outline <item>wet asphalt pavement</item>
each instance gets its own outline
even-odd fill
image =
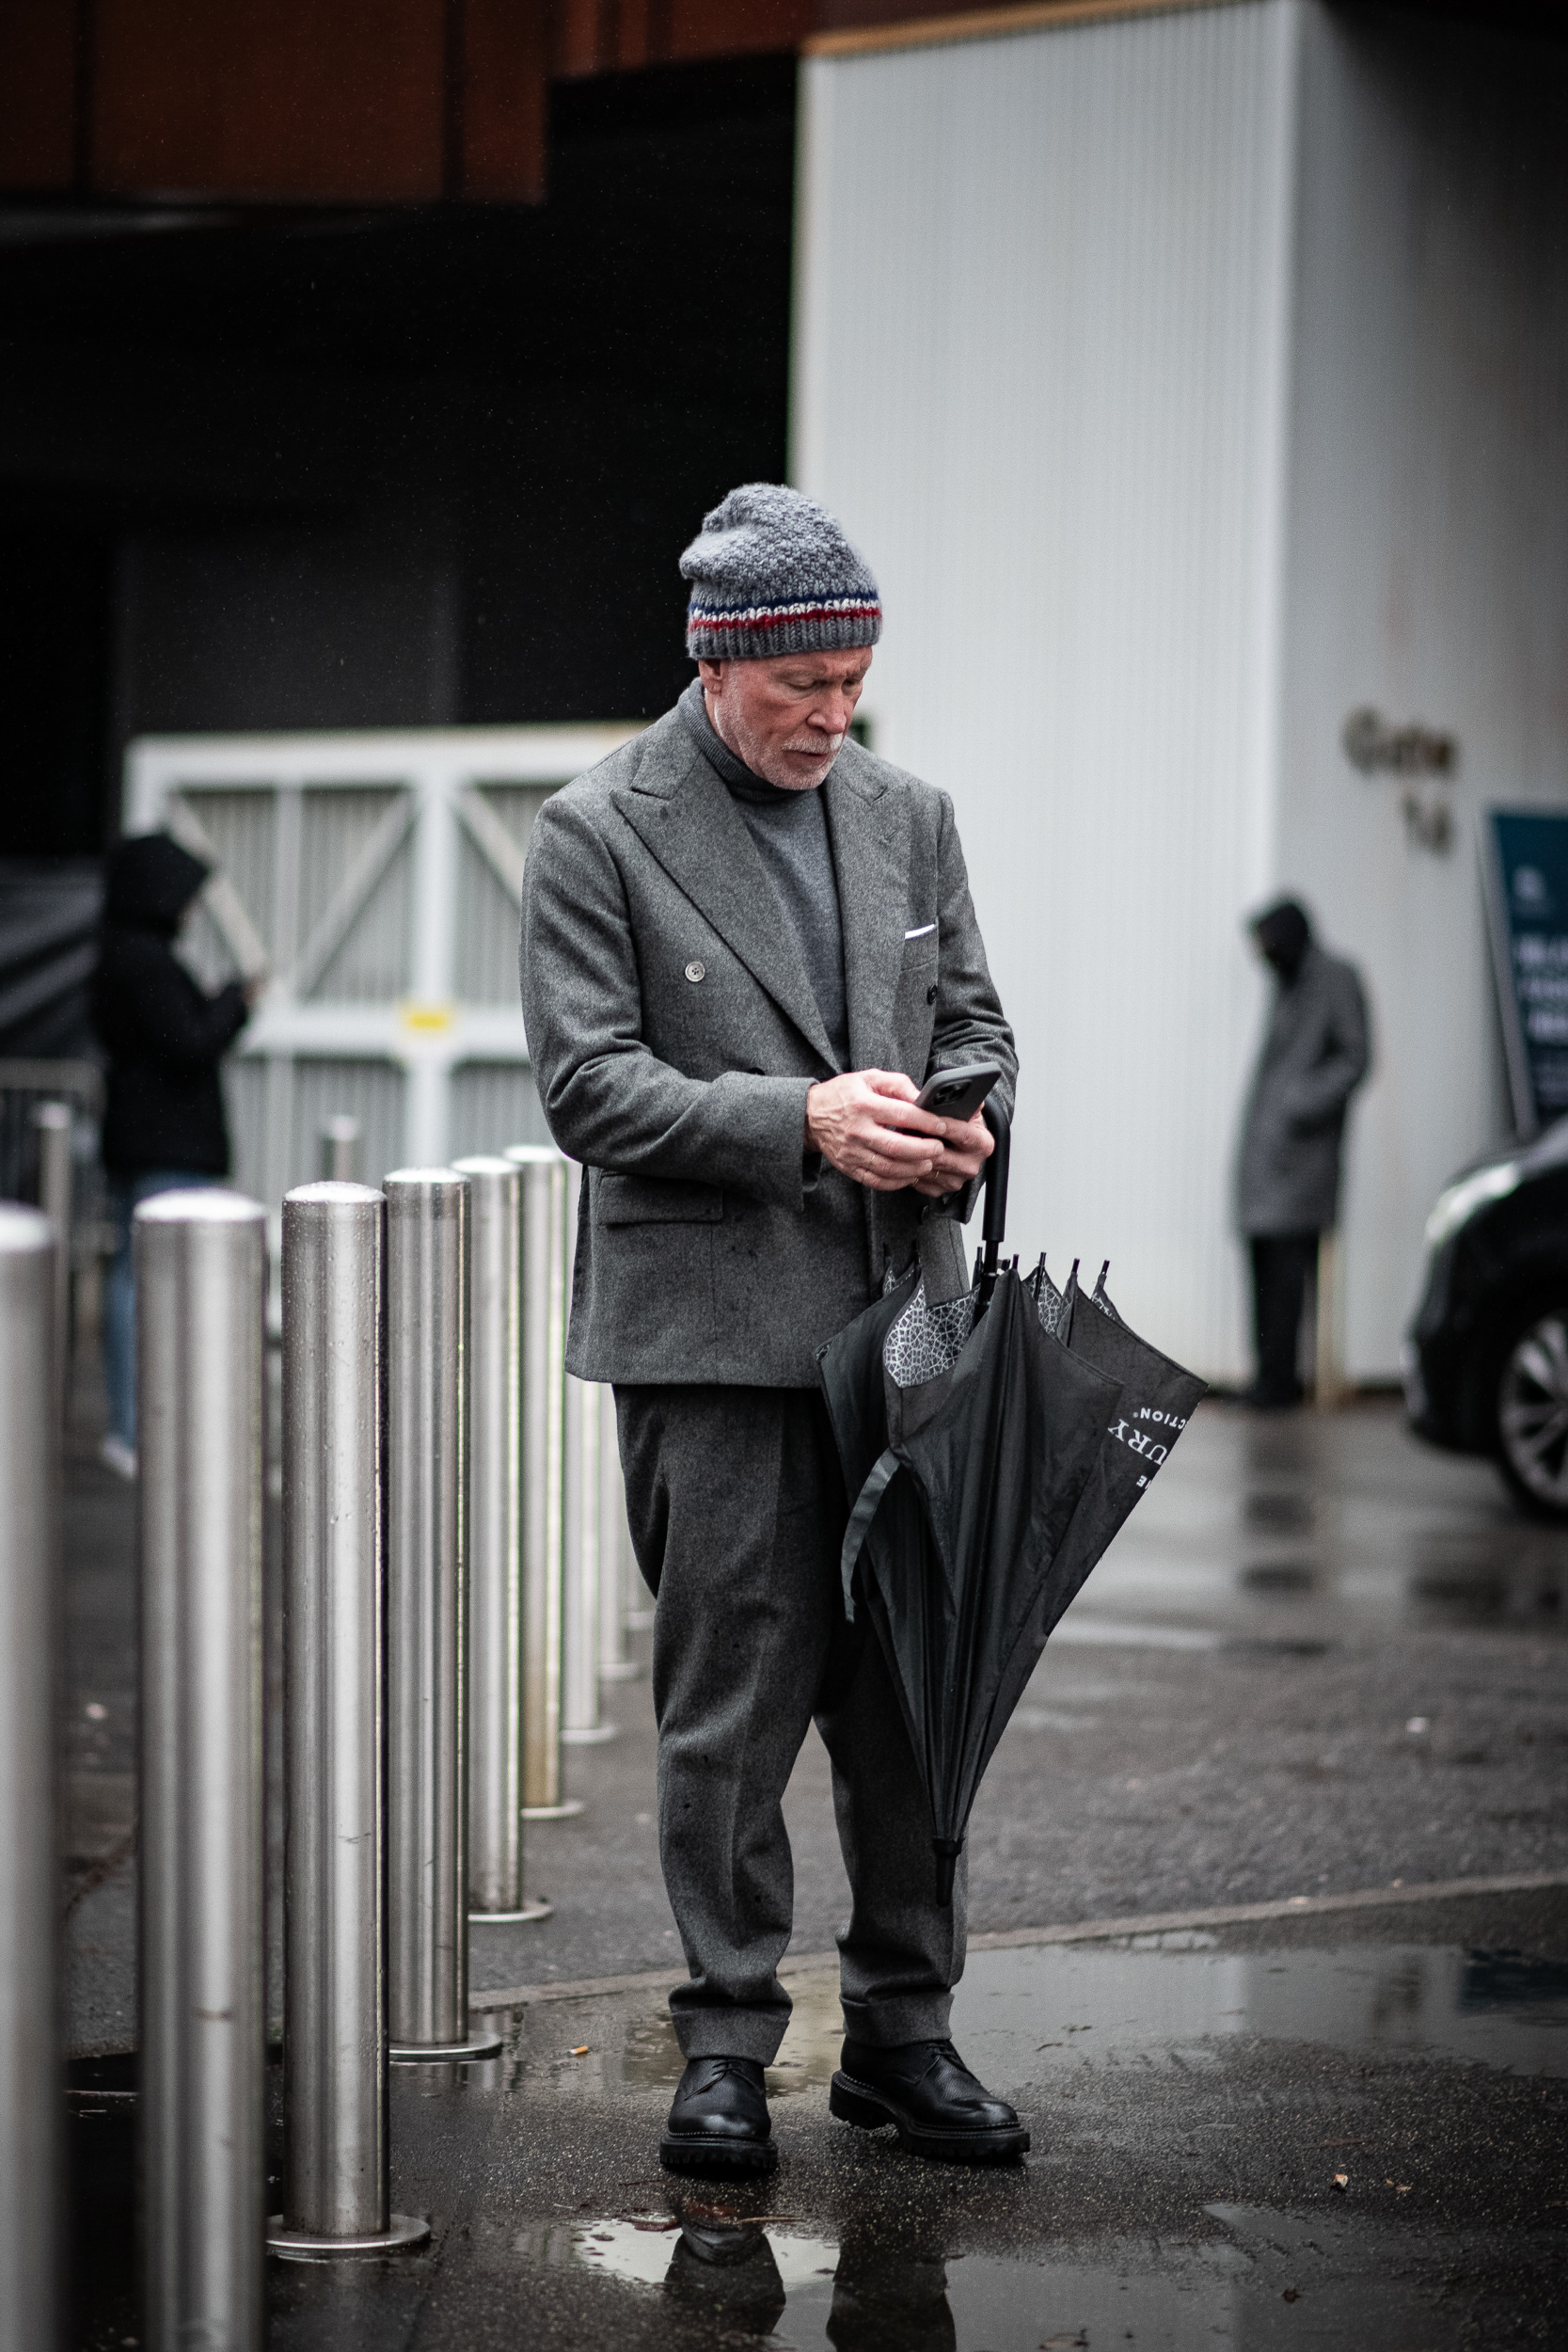
[[[502,2011],[503,2060],[393,2073],[394,2205],[434,2217],[428,2253],[342,2269],[272,2265],[274,2346],[833,2344],[862,2352],[1233,2344],[1423,2347],[1568,2342],[1568,1534],[1521,1522],[1487,1467],[1427,1453],[1381,1401],[1322,1419],[1202,1407],[1145,1503],[1054,1638],[983,1788],[971,1833],[971,1924],[981,1936],[1471,1878],[1557,1875],[1559,1886],[1119,1936],[975,1949],[958,1999],[954,2034],[970,2063],[1025,2111],[1035,2148],[1019,2170],[956,2174],[830,2121],[824,2087],[837,2050],[831,1937],[845,1902],[820,1744],[808,1741],[787,1802],[797,1858],[796,2019],[772,2080],[782,2170],[759,2189],[685,2195],[656,2165],[657,2128],[679,2066],[657,1983],[579,1995],[578,1981],[671,1971],[677,1960],[653,1841],[653,1734],[646,1678],[605,1690],[622,1736],[567,1761],[581,1817],[530,1827],[529,1882],[556,1905],[543,1925],[473,1931],[475,1988],[547,1993]],[[127,1491],[78,1460],[68,1512],[71,2024],[77,2050],[126,2050],[134,2040],[134,1615]],[[119,2345],[138,2332],[128,2268],[129,2106],[77,2100],[72,2128],[83,2233],[77,2342]]]

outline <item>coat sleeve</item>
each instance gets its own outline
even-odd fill
[[[723,1186],[788,1208],[802,1210],[808,1175],[803,1151],[805,1096],[813,1080],[730,1072],[711,1081],[691,1078],[656,1057],[642,1040],[641,985],[628,904],[616,860],[579,802],[562,794],[545,803],[532,832],[524,881],[520,961],[523,1010],[536,1082],[547,1123],[558,1145],[572,1157],[601,1169]]]
[[[1342,1111],[1351,1094],[1366,1075],[1370,1061],[1369,1024],[1364,993],[1356,972],[1348,964],[1335,964],[1330,970],[1323,1050],[1315,1066],[1293,1081],[1285,1103],[1286,1117],[1294,1132],[1306,1134],[1332,1123]]]
[[[241,984],[230,983],[212,996],[206,995],[162,941],[150,936],[136,941],[135,955],[126,959],[119,976],[120,996],[115,1026],[150,1060],[180,1069],[194,1070],[214,1065],[247,1021],[249,1012]]]
[[[1004,1074],[992,1093],[1010,1121],[1014,1114],[1018,1068],[1015,1041],[990,973],[984,945],[971,898],[965,864],[949,796],[942,792],[939,855],[939,983],[933,1032],[926,1074],[972,1061],[990,1060],[999,1064]],[[941,1212],[964,1224],[974,1213],[983,1176],[942,1201]]]

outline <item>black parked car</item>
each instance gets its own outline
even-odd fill
[[[1405,1392],[1411,1421],[1419,1433],[1446,1448],[1494,1454],[1506,1480],[1526,1507],[1540,1515],[1568,1519],[1568,1118],[1534,1140],[1496,1154],[1464,1171],[1440,1194],[1426,1226],[1428,1259],[1423,1296],[1404,1351]]]

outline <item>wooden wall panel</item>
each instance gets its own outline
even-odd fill
[[[924,0],[0,0],[0,188],[348,203],[537,200],[545,192],[548,79],[789,49],[826,23],[919,11]]]
[[[819,13],[816,0],[669,0],[668,56],[679,60],[791,49],[816,28]]]
[[[562,78],[578,78],[602,70],[611,62],[605,34],[613,27],[617,0],[555,0],[550,11],[553,23],[552,71]]]
[[[459,54],[453,63],[461,83],[456,110],[458,161],[450,194],[479,201],[539,200],[545,194],[549,28],[546,0],[461,0]]]
[[[43,192],[69,189],[73,183],[75,159],[76,0],[0,0],[0,186]]]
[[[433,200],[444,192],[444,0],[227,0],[218,8],[195,0],[96,0],[90,177],[103,190],[210,192],[295,200]]]

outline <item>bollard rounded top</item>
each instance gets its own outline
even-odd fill
[[[504,1148],[504,1157],[510,1162],[521,1166],[551,1164],[565,1166],[565,1156],[552,1144],[517,1144]]]
[[[395,1186],[400,1192],[458,1190],[466,1189],[467,1178],[451,1166],[405,1168],[389,1172],[383,1180],[384,1188],[390,1194]]]
[[[70,1129],[73,1123],[73,1113],[70,1104],[56,1101],[48,1101],[35,1105],[32,1114],[32,1121],[36,1128],[54,1131]]]
[[[133,1221],[137,1224],[238,1224],[264,1222],[266,1212],[261,1203],[234,1190],[214,1186],[173,1190],[156,1195],[135,1207]]]
[[[348,1114],[337,1114],[325,1118],[321,1123],[320,1134],[336,1140],[359,1140],[362,1134],[361,1123],[357,1117]]]
[[[377,1188],[356,1183],[334,1180],[320,1180],[291,1189],[285,1196],[284,1206],[348,1206],[379,1203],[384,1196]]]
[[[50,1248],[54,1241],[54,1224],[42,1212],[24,1204],[0,1201],[0,1254],[19,1257],[40,1253]]]
[[[454,1171],[469,1179],[515,1180],[519,1177],[518,1164],[511,1159],[491,1154],[475,1154],[463,1157],[452,1164]]]

